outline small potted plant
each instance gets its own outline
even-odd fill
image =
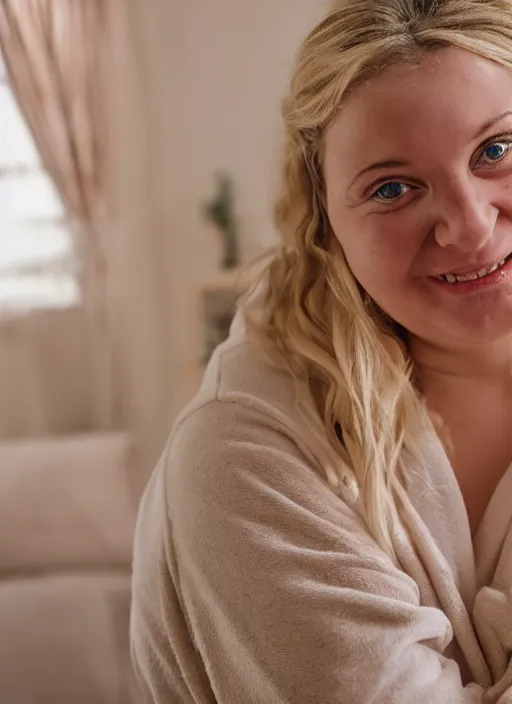
[[[203,213],[207,221],[213,224],[219,232],[222,244],[222,252],[221,265],[223,269],[231,269],[237,267],[239,263],[238,228],[234,212],[233,182],[230,176],[223,172],[219,172],[215,175],[216,187],[216,191],[214,197],[203,205]]]

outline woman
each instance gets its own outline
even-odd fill
[[[211,360],[200,393],[180,418],[143,499],[136,538],[132,622],[133,660],[148,702],[199,704],[436,704],[512,702],[512,424],[512,5],[510,0],[339,0],[303,45],[283,112],[287,133],[284,194],[277,208],[279,228],[288,245],[276,253],[262,283],[241,306],[230,337]]]

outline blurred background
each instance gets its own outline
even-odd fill
[[[197,390],[204,365],[213,347],[226,336],[243,266],[277,241],[272,222],[272,208],[280,178],[281,132],[279,109],[299,42],[326,8],[322,0],[0,0],[0,701],[4,704],[121,704],[139,701],[129,662],[128,624],[132,538],[138,500],[178,412]]]

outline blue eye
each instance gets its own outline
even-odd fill
[[[391,202],[398,199],[401,196],[408,190],[408,187],[404,184],[397,182],[388,182],[380,187],[373,195],[374,198],[383,202]]]
[[[498,162],[509,152],[511,144],[507,142],[496,142],[487,146],[484,151],[483,155],[492,162]]]

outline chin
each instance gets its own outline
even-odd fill
[[[465,292],[455,292],[448,288],[442,287],[416,289],[409,287],[401,292],[400,301],[395,297],[394,302],[398,303],[396,316],[391,316],[413,334],[425,339],[429,330],[429,337],[435,336],[438,343],[464,339],[469,343],[487,342],[512,334],[512,277],[502,285]],[[402,305],[407,301],[407,309]]]
[[[490,312],[482,309],[478,310],[466,311],[455,316],[447,316],[443,322],[438,328],[441,334],[436,335],[440,344],[451,340],[464,343],[468,345],[475,345],[488,344],[507,337],[512,337],[512,303],[507,308]]]
[[[445,306],[439,303],[432,305],[431,301],[418,301],[414,308],[406,310],[395,309],[394,315],[391,311],[392,306],[388,306],[388,315],[414,336],[425,341],[429,341],[439,347],[449,347],[464,345],[476,345],[493,342],[508,336],[512,337],[512,299],[496,301],[494,306],[480,305],[478,301],[473,301],[472,305],[456,306]],[[407,299],[412,304],[412,296]],[[408,298],[404,294],[404,301]]]

